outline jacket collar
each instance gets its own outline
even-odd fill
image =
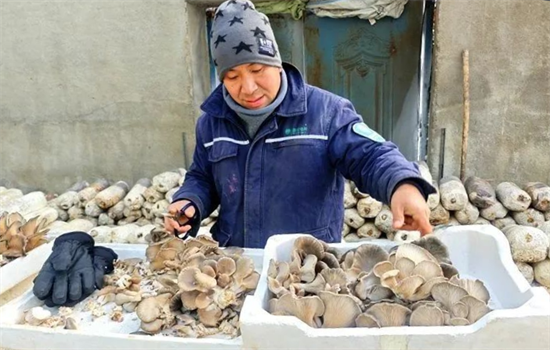
[[[276,114],[283,117],[291,117],[307,113],[307,105],[306,86],[299,70],[293,65],[283,61],[283,68],[287,75],[288,87],[286,96],[279,107],[275,111]],[[200,108],[206,113],[219,118],[231,118],[234,113],[225,101],[223,95],[222,84],[219,84],[206,100],[201,104]]]

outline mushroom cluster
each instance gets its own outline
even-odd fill
[[[175,330],[176,335],[200,337],[221,333],[235,337],[239,334],[238,316],[246,295],[256,289],[260,274],[255,271],[254,262],[250,257],[244,256],[242,248],[231,248],[221,249],[216,241],[206,235],[202,235],[184,240],[156,231],[151,234],[151,242],[146,252],[150,269],[155,273],[155,280],[161,287],[157,289],[154,296],[144,297],[137,306],[136,312],[141,322],[141,328],[145,333],[154,334],[169,329]]]
[[[295,239],[290,262],[271,260],[268,270],[268,287],[272,295],[269,301],[269,312],[274,315],[292,315],[314,328],[373,327],[470,325],[492,310],[487,306],[490,296],[482,281],[475,279],[461,279],[457,270],[451,263],[446,246],[432,234],[412,242],[397,245],[388,251],[377,245],[367,243],[341,254],[333,247],[311,236],[303,236]]]
[[[40,306],[38,306],[30,309],[24,313],[22,323],[25,324],[49,328],[61,328],[74,330],[78,329],[77,322],[72,316],[72,309],[67,307],[60,307],[56,315],[53,315],[51,311]]]
[[[27,221],[19,212],[14,212],[10,213],[4,212],[0,214],[0,264],[7,264],[12,259],[24,256],[29,252],[39,246],[47,242],[45,236],[48,231],[45,220],[37,216]]]

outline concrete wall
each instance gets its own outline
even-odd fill
[[[444,174],[460,175],[460,165],[462,122],[462,51],[468,49],[470,53],[470,89],[471,105],[470,128],[466,169],[466,175],[474,174],[492,180],[495,184],[501,181],[514,181],[521,185],[527,181],[550,182],[550,1],[497,0],[472,0],[468,1],[440,0],[435,19],[434,71],[432,90],[429,150],[429,162],[434,175],[438,174],[441,128],[446,128]]]
[[[185,155],[190,163],[194,144],[194,125],[199,114],[198,106],[209,90],[203,13],[200,8],[183,0],[131,1],[15,1],[0,0],[0,179],[12,185],[56,191],[63,191],[74,182],[82,179],[90,181],[99,176],[132,183],[141,177],[150,177],[162,171],[185,166]],[[184,146],[182,133],[186,133],[187,141]]]

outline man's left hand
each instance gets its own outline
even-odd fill
[[[391,199],[391,208],[393,216],[393,225],[394,229],[401,230],[420,231],[421,235],[423,236],[432,232],[433,228],[429,222],[430,210],[423,196],[415,186],[408,184],[401,184],[395,191]]]

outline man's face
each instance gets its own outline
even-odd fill
[[[281,84],[280,72],[281,68],[255,63],[250,64],[244,64],[234,67],[226,73],[223,79],[223,83],[230,96],[240,105],[248,109],[259,109],[268,106],[276,97]]]

